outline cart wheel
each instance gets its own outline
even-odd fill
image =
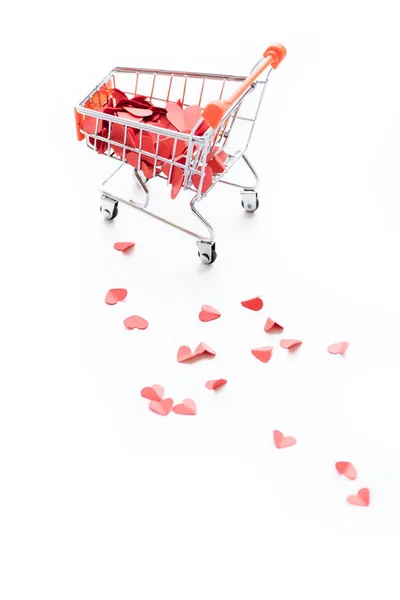
[[[255,212],[259,207],[258,193],[254,190],[248,190],[244,189],[241,193],[242,200],[241,201],[242,206],[246,212]]]
[[[118,202],[113,201],[109,199],[105,196],[101,196],[101,201],[100,212],[102,213],[104,220],[112,220],[117,217],[118,213]]]
[[[201,261],[206,264],[211,264],[215,262],[217,258],[215,242],[206,242],[201,241],[197,242],[198,250],[198,255]]]

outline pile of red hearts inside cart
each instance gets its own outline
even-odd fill
[[[137,149],[147,154],[126,150],[125,157],[126,162],[143,173],[145,177],[149,179],[162,173],[168,178],[171,185],[171,198],[175,198],[183,186],[185,165],[187,161],[188,147],[187,141],[175,138],[168,134],[162,135],[139,129],[133,123],[148,123],[174,132],[189,133],[195,129],[195,135],[202,136],[209,127],[207,123],[201,119],[202,111],[200,106],[194,105],[184,108],[181,101],[167,102],[165,107],[156,106],[144,96],[138,95],[130,98],[123,92],[115,88],[109,92],[107,104],[98,110],[104,114],[131,120],[133,124],[128,128],[118,123],[111,123],[105,118],[104,120],[89,116],[84,117],[83,129],[89,136],[89,141],[95,148],[99,154],[104,154],[110,145],[114,153],[123,160],[124,146]],[[204,179],[200,191],[204,194],[212,184],[214,175],[223,172],[228,155],[223,151],[215,147],[207,156]],[[201,176],[195,172],[192,178],[192,185],[198,190],[201,183]],[[174,158],[175,163],[182,165],[181,167],[162,161]],[[90,136],[90,134],[102,137],[103,141]],[[192,153],[196,150],[194,146]]]

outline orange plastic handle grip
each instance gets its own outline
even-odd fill
[[[286,55],[286,48],[280,44],[269,46],[263,54],[264,58],[250,74],[240,85],[236,90],[227,100],[213,101],[206,106],[203,112],[203,118],[213,129],[217,128],[226,113],[241,97],[258,78],[263,71],[270,65],[275,69],[277,68]]]

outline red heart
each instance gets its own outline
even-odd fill
[[[262,309],[263,307],[263,302],[261,298],[257,297],[255,298],[244,301],[241,302],[242,306],[243,306],[254,311],[258,311]]]
[[[328,352],[332,354],[344,354],[348,347],[349,347],[349,343],[345,341],[337,343],[335,343],[328,346]]]
[[[114,289],[110,289],[107,293],[105,298],[105,302],[110,305],[114,305],[121,301],[125,299],[127,295],[127,290],[122,288],[118,288]]]
[[[164,389],[161,385],[155,384],[154,385],[150,387],[146,387],[141,390],[141,396],[147,399],[154,401],[161,401],[163,398],[164,393]]]
[[[200,313],[199,314],[199,319],[203,322],[208,322],[217,319],[221,316],[221,314],[218,310],[213,307],[209,305],[202,305],[201,309],[202,309]]]
[[[369,506],[370,502],[370,493],[368,488],[361,488],[356,495],[351,495],[347,497],[347,502],[353,505],[360,506]]]
[[[262,347],[251,350],[252,354],[259,360],[262,362],[267,363],[270,359],[272,355],[272,353],[273,347],[269,346],[265,346],[267,347]]]
[[[345,476],[346,477],[351,480],[355,480],[357,476],[357,472],[353,464],[349,462],[336,462],[335,466],[338,473]]]
[[[178,404],[174,406],[172,410],[177,414],[184,415],[196,415],[197,411],[196,405],[194,401],[190,399],[186,399],[180,404]]]
[[[193,356],[199,356],[204,353],[212,355],[216,355],[216,351],[215,351],[209,346],[203,342],[198,345],[193,354]]]
[[[205,385],[207,389],[214,390],[216,390],[221,387],[227,383],[227,380],[225,379],[219,379],[217,380],[211,380],[207,381]]]
[[[211,187],[213,180],[213,171],[211,167],[207,165],[205,168],[205,173],[202,185],[200,191],[199,186],[200,188],[201,175],[196,173],[192,177],[192,182],[195,188],[204,194]]]
[[[171,199],[175,199],[181,188],[183,184],[184,178],[183,170],[178,167],[174,166],[172,170],[172,174],[171,177],[170,182],[172,186],[171,193]]]
[[[142,330],[146,329],[148,326],[148,322],[143,318],[139,316],[135,315],[134,315],[125,319],[123,322],[126,328],[131,330],[136,328]]]
[[[273,431],[273,435],[275,446],[279,449],[281,449],[289,447],[296,444],[296,438],[290,436],[286,436],[286,438],[279,430],[275,430]]]
[[[290,350],[296,348],[302,344],[302,341],[294,339],[284,339],[280,340],[280,346],[285,349],[289,349]]]
[[[200,119],[202,111],[201,107],[197,105],[190,106],[183,110],[177,103],[171,102],[167,102],[166,106],[167,110],[167,118],[178,131],[183,132],[191,131]]]
[[[171,412],[173,405],[173,399],[169,398],[159,401],[151,401],[149,404],[149,409],[155,413],[160,415],[162,416],[166,416]]]
[[[135,243],[131,242],[118,242],[114,244],[114,249],[118,251],[124,252],[129,249],[135,246]]]
[[[193,358],[194,355],[189,347],[185,346],[181,346],[178,350],[177,358],[178,362],[183,362],[192,358]]]
[[[279,324],[269,317],[268,316],[264,329],[265,332],[271,331],[272,329],[276,329],[283,330],[283,326],[279,325]]]
[[[134,116],[139,117],[144,117],[153,115],[152,110],[143,108],[125,106],[125,111],[127,111]]]

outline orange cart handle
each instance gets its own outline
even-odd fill
[[[224,116],[227,112],[242,96],[258,78],[263,71],[271,65],[275,70],[286,55],[286,48],[280,44],[275,44],[268,47],[263,55],[264,57],[250,74],[240,85],[232,95],[226,100],[214,101],[208,104],[204,109],[202,118],[215,130],[221,122]]]

